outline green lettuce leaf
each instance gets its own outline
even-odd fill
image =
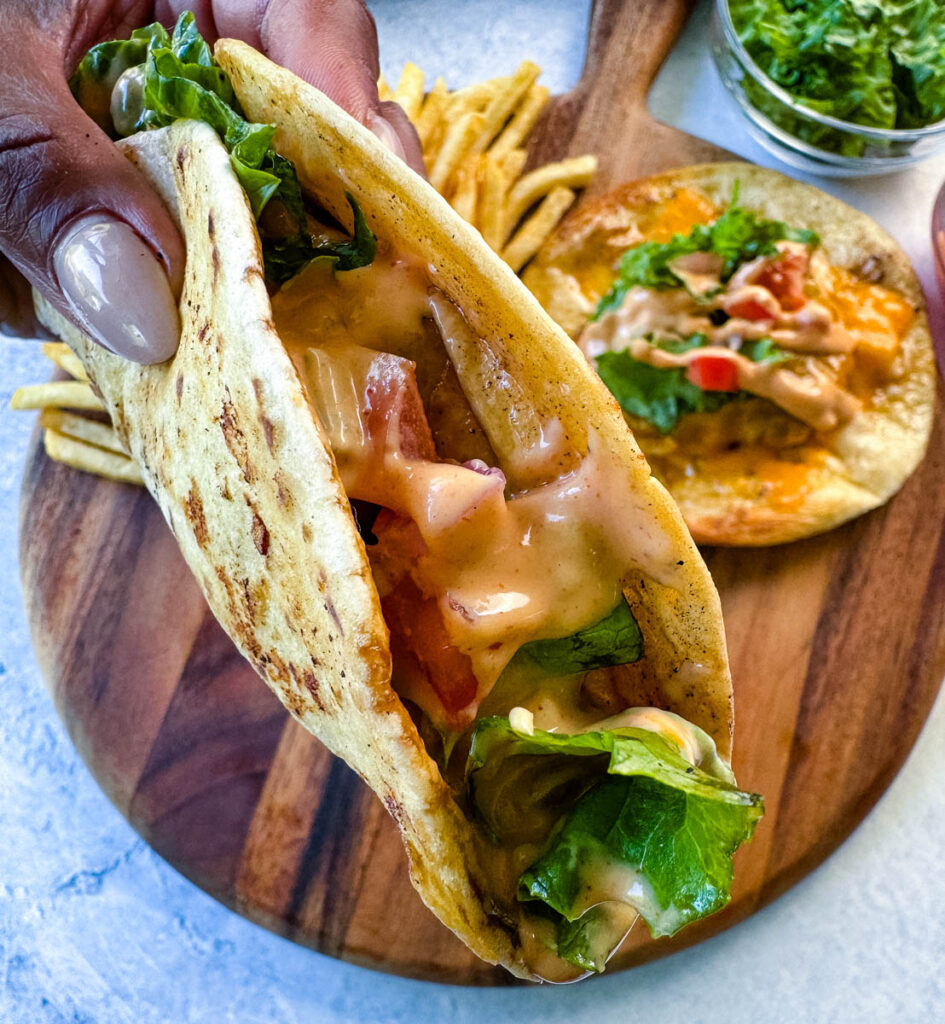
[[[111,92],[117,80],[124,71],[144,63],[150,50],[170,46],[170,38],[161,24],[156,22],[151,25],[134,30],[128,40],[111,40],[92,47],[83,58],[69,80],[69,86],[78,103],[106,131],[112,132],[110,109]]]
[[[757,65],[802,105],[817,112],[857,124],[884,129],[919,127],[945,118],[945,5],[933,0],[730,0],[730,10],[737,35]],[[853,157],[884,147],[799,118],[748,77],[744,85],[750,102],[786,131],[819,148]]]
[[[144,108],[136,126],[137,130],[164,127],[181,118],[200,120],[210,125],[221,138],[230,154],[232,166],[246,192],[255,216],[259,217],[269,200],[284,188],[297,184],[294,168],[288,160],[277,166],[272,158],[271,142],[275,129],[272,125],[247,122],[237,111],[235,97],[223,68],[196,63],[184,63],[171,49],[158,49],[149,53],[146,64],[143,93]],[[187,48],[194,49],[196,44],[190,41]],[[300,231],[304,226],[304,220],[299,223]]]
[[[688,235],[677,234],[668,242],[645,241],[631,248],[622,255],[616,279],[610,289],[601,299],[592,319],[598,319],[607,312],[619,308],[627,291],[634,286],[660,290],[685,287],[683,282],[668,265],[677,257],[696,252],[713,252],[724,258],[720,280],[727,281],[742,264],[761,256],[776,255],[775,242],[782,240],[796,241],[813,248],[820,242],[815,231],[792,227],[782,222],[760,218],[738,205],[738,187],[737,183],[730,205],[713,224],[695,224]]]
[[[732,401],[745,400],[749,392],[717,392],[704,390],[687,379],[685,367],[658,368],[634,359],[627,350],[602,353],[595,358],[597,369],[603,381],[625,411],[652,424],[663,434],[671,432],[682,417],[690,413],[715,411]],[[755,362],[779,362],[791,358],[789,354],[776,347],[769,337],[741,344],[740,353]],[[657,346],[675,352],[682,352],[694,347],[709,347],[705,335],[693,335],[688,339],[676,341],[656,341]]]
[[[207,67],[213,67],[217,66],[210,47],[202,37],[197,29],[195,19],[191,12],[184,12],[179,18],[174,30],[170,46],[175,55],[185,64],[195,64]]]
[[[658,368],[635,359],[626,350],[617,352],[605,352],[595,358],[597,369],[603,381],[625,411],[652,424],[663,434],[671,432],[685,414],[697,412],[712,412],[741,397],[743,392],[715,392],[705,391],[689,381],[684,368]]]
[[[276,284],[288,280],[314,259],[329,259],[340,272],[369,264],[374,257],[377,242],[354,198],[346,194],[354,215],[354,238],[330,245],[314,245],[309,234],[303,200],[294,165],[271,148],[275,125],[252,123],[243,117],[228,77],[213,57],[211,49],[198,32],[192,12],[183,13],[170,37],[159,23],[132,32],[131,39],[101,43],[86,54],[70,82],[78,101],[98,119],[103,101],[106,118],[110,92],[119,75],[128,68],[143,65],[142,106],[134,126],[135,131],[164,127],[184,117],[205,122],[217,132],[230,154],[230,162],[258,220],[272,198],[278,197],[296,228],[288,237],[262,239],[267,276]]]
[[[532,641],[524,645],[520,650],[547,672],[556,675],[568,675],[593,669],[630,663],[639,660],[643,653],[643,636],[626,600],[621,600],[617,607],[602,620],[567,637]]]
[[[537,903],[536,912],[557,922],[557,954],[587,970],[601,970],[611,950],[606,944],[620,940],[606,928],[605,902],[629,904],[644,918],[654,936],[673,934],[686,924],[720,910],[731,898],[732,856],[740,843],[749,840],[764,810],[760,796],[739,790],[722,763],[709,758],[704,762],[714,773],[692,766],[674,744],[651,730],[631,727],[569,735],[536,731],[532,735],[516,732],[505,717],[481,720],[474,734],[467,767],[470,796],[490,835],[498,842],[536,842],[536,830],[547,829],[542,852],[518,880],[518,900]],[[714,750],[708,737],[696,730],[700,740]]]
[[[601,907],[589,908],[580,918],[572,922],[558,914],[556,921],[556,952],[563,959],[586,971],[601,973],[605,970],[607,958],[622,938],[613,936],[608,915]]]
[[[280,283],[294,276],[307,264],[316,260],[331,261],[336,271],[348,271],[369,265],[373,261],[376,250],[376,237],[370,229],[361,209],[350,193],[346,192],[345,196],[351,208],[354,220],[354,231],[352,239],[314,246],[309,236],[300,234],[281,240],[268,240],[268,244],[264,247],[266,274],[271,280]]]

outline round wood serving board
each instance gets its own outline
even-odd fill
[[[252,919],[330,955],[405,975],[456,983],[509,984],[511,976],[478,960],[427,911],[411,887],[398,833],[378,800],[347,767],[291,720],[213,620],[152,499],[141,489],[110,483],[51,463],[35,438],[26,469],[21,508],[21,567],[29,617],[40,664],[77,749],[117,807],[162,856],[208,892]],[[888,785],[917,737],[945,672],[945,443],[940,393],[929,455],[897,497],[884,508],[825,536],[769,550],[710,550],[708,561],[722,596],[736,693],[735,770],[742,786],[764,793],[767,811],[754,840],[737,854],[733,900],[727,910],[672,939],[655,941],[638,925],[607,969],[619,970],[696,942],[744,918],[808,873],[850,833]],[[646,173],[727,155],[705,143],[655,123],[645,111],[645,94],[689,12],[683,0],[616,0],[595,5],[585,74],[576,91],[556,101],[536,132],[535,159],[591,151],[602,157],[595,192]]]

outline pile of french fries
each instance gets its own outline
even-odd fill
[[[382,79],[377,83],[381,99],[398,101],[418,131],[431,183],[462,217],[479,229],[487,243],[518,273],[543,244],[575,200],[577,190],[586,187],[596,170],[598,160],[592,155],[577,156],[523,173],[527,160],[526,142],[549,98],[549,89],[537,83],[541,68],[525,60],[514,74],[495,78],[450,92],[441,78],[425,93],[425,75],[415,63],[406,64],[395,90]],[[42,352],[73,379],[21,387],[12,396],[11,407],[16,410],[40,409],[45,451],[51,459],[117,481],[140,485],[143,481],[136,465],[125,452],[77,356],[63,343],[44,343]]]
[[[42,345],[43,354],[73,379],[21,387],[12,395],[11,406],[14,410],[41,409],[40,423],[44,432],[44,448],[50,458],[81,470],[121,482],[141,485],[143,481],[137,465],[125,452],[112,425],[104,416],[105,406],[93,391],[81,362],[66,344],[48,341]]]
[[[533,257],[573,203],[577,190],[586,187],[597,169],[597,158],[589,154],[551,163],[523,174],[527,159],[527,139],[549,99],[549,90],[536,82],[541,69],[530,61],[524,61],[516,72],[450,92],[441,77],[425,95],[425,75],[416,64],[407,63],[394,91],[382,77],[378,84],[381,99],[398,102],[417,129],[431,183],[462,217],[478,228],[485,240],[517,273]]]

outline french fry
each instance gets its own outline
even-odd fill
[[[500,76],[495,78],[458,89],[450,94],[450,105],[448,111],[449,118],[453,118],[469,111],[480,112],[484,110],[499,91],[507,88],[510,80],[510,76]]]
[[[500,162],[508,182],[514,183],[521,174],[527,160],[527,153],[525,149],[521,148],[517,148],[509,151],[500,157]]]
[[[494,156],[499,157],[521,146],[527,138],[547,103],[550,95],[548,88],[536,83],[530,87],[521,105],[515,112],[508,124],[488,150]]]
[[[127,454],[122,446],[112,425],[59,409],[45,408],[41,414],[40,425],[46,429],[121,455]]]
[[[428,132],[427,139],[423,144],[424,158],[428,168],[434,167],[448,135],[467,115],[479,113],[480,102],[474,94],[463,90],[447,95],[446,102],[439,118]]]
[[[467,221],[475,226],[477,222],[477,207],[479,196],[479,173],[478,158],[473,158],[460,166],[454,174],[455,188],[450,202],[456,212]]]
[[[89,379],[81,362],[78,358],[66,344],[59,342],[43,342],[42,351],[45,356],[75,379],[83,381]]]
[[[379,98],[382,102],[387,101],[392,101],[394,98],[394,94],[389,85],[385,77],[382,75],[378,78],[377,85]]]
[[[443,107],[439,112],[439,119],[433,127],[424,124],[423,150],[427,166],[432,167],[435,163],[449,128],[469,113],[483,113],[499,92],[505,92],[510,88],[511,76],[499,76],[492,79],[461,88],[451,93],[447,91]]]
[[[484,123],[472,147],[472,152],[479,153],[486,150],[537,78],[541,70],[537,65],[529,61],[523,61],[518,70],[512,75],[506,88],[496,93],[484,111]]]
[[[499,162],[486,153],[483,158],[482,188],[480,204],[479,224],[484,240],[496,251],[500,250],[505,240],[508,231],[505,218],[505,196],[508,180]]]
[[[514,225],[537,200],[557,188],[584,188],[590,181],[597,168],[597,158],[592,155],[584,155],[549,164],[535,170],[519,179],[511,189],[509,195],[509,223]]]
[[[478,113],[468,113],[448,127],[441,147],[430,172],[430,183],[442,194],[456,168],[469,153],[472,144],[481,130],[483,122],[483,115]]]
[[[554,210],[560,210],[559,219],[573,198],[573,192],[588,185],[597,167],[596,156],[586,155],[550,164],[522,176],[527,159],[526,143],[549,99],[549,90],[535,81],[541,69],[526,59],[513,75],[500,76],[450,92],[442,78],[438,78],[425,98],[422,93],[424,77],[418,65],[407,62],[393,97],[404,107],[418,131],[431,183],[463,218],[481,229],[485,239],[496,251],[510,253],[512,262],[521,267],[534,254],[533,245],[538,232],[548,233],[555,225],[551,220]],[[540,209],[524,224],[519,223],[537,203]],[[382,76],[378,84],[384,99],[389,88]],[[542,201],[554,194],[554,202]],[[563,202],[568,191],[572,198]]]
[[[502,257],[516,273],[532,258],[554,229],[575,198],[576,193],[569,188],[556,186],[544,199],[533,214],[523,224],[501,252]]]
[[[439,77],[424,101],[415,125],[422,146],[426,151],[439,124],[443,121],[449,100],[449,96],[444,79]]]
[[[412,122],[416,122],[418,116],[420,112],[424,91],[424,75],[421,69],[415,64],[408,61],[404,66],[399,82],[393,95],[394,101],[398,102]]]
[[[96,396],[87,382],[74,380],[72,381],[55,381],[43,384],[29,385],[17,389],[11,397],[11,409],[18,410],[41,409],[51,407],[87,410],[105,411],[105,407],[101,400]]]
[[[422,150],[425,163],[428,170],[434,165],[443,143],[447,124],[446,118],[441,118],[430,129],[425,140],[422,145]]]
[[[84,471],[125,483],[141,485],[143,480],[136,464],[124,454],[120,455],[59,433],[51,428],[44,431],[44,445],[47,455],[54,460]]]

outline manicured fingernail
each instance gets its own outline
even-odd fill
[[[366,125],[392,153],[401,159],[405,159],[405,150],[397,133],[391,124],[382,116],[372,111],[367,117]]]
[[[151,250],[126,223],[102,214],[85,216],[70,227],[60,241],[53,257],[53,266],[60,286],[80,323],[92,337],[113,352],[140,363],[156,363],[166,360],[177,350],[180,328],[177,307],[164,269]]]

